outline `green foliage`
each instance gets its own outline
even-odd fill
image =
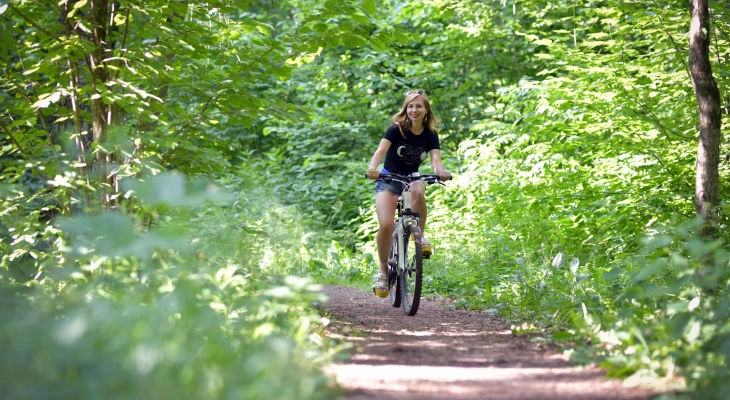
[[[6,396],[15,399],[90,397],[125,399],[174,396],[194,399],[226,398],[231,397],[253,399],[268,396],[285,399],[322,398],[329,392],[325,378],[314,369],[317,364],[310,345],[300,337],[311,330],[302,327],[307,323],[319,322],[318,315],[290,312],[303,308],[312,300],[311,289],[297,281],[252,293],[243,276],[227,273],[223,268],[215,277],[202,275],[175,280],[174,289],[152,283],[127,290],[106,290],[114,281],[92,291],[71,285],[53,299],[41,295],[33,305],[4,286],[1,312],[4,323],[1,346],[4,356],[0,365]],[[287,335],[290,331],[299,332],[295,340]],[[280,294],[283,288],[290,291],[285,297]],[[140,299],[150,300],[140,304]]]
[[[151,398],[172,396],[190,398],[329,398],[337,394],[319,368],[339,349],[320,334],[327,321],[312,311],[312,305],[323,300],[312,280],[288,275],[318,265],[305,254],[311,241],[298,223],[295,208],[271,199],[292,200],[291,177],[280,172],[252,186],[245,171],[266,171],[267,160],[235,156],[249,153],[248,141],[271,134],[307,144],[291,147],[289,171],[299,177],[334,159],[318,151],[310,129],[294,128],[295,122],[310,121],[310,109],[281,94],[294,69],[310,62],[325,49],[363,46],[372,41],[382,48],[392,42],[393,27],[372,20],[377,8],[372,1],[292,2],[187,3],[149,2],[142,5],[120,2],[107,9],[104,22],[97,24],[87,1],[49,4],[23,2],[2,8],[0,107],[3,135],[0,151],[2,203],[0,286],[3,299],[3,383],[12,398],[65,397]],[[307,193],[343,193],[344,176],[313,187],[300,186]],[[328,215],[321,226],[345,227],[342,216]],[[223,195],[210,183],[215,178],[237,196]],[[330,149],[341,152],[354,144],[346,137]],[[245,164],[241,176],[230,175],[231,162]],[[351,201],[342,214],[351,216],[359,206]],[[211,199],[236,201],[226,204],[206,204]],[[303,222],[321,219],[316,213]],[[346,123],[336,129],[348,131]]]
[[[636,258],[644,267],[635,272],[613,271],[612,281],[621,288],[613,299],[615,306],[595,315],[576,331],[588,337],[596,345],[576,355],[585,357],[586,353],[601,357],[604,365],[612,368],[611,374],[615,376],[633,375],[634,380],[676,373],[686,376],[688,388],[695,391],[700,398],[723,398],[728,389],[724,378],[728,371],[728,314],[728,259],[725,240],[705,241],[697,235],[700,221],[692,220],[673,228],[653,230],[645,239],[643,253]]]
[[[373,184],[362,177],[371,155],[408,89],[425,88],[439,119],[444,165],[458,177],[445,188],[429,188],[429,234],[437,252],[426,264],[425,293],[454,298],[455,305],[501,315],[515,323],[514,332],[544,330],[553,340],[572,346],[574,361],[600,360],[615,376],[640,378],[681,374],[690,390],[704,398],[726,391],[727,355],[726,235],[723,224],[716,242],[698,241],[694,226],[677,223],[693,217],[697,108],[687,69],[689,13],[685,2],[600,0],[475,2],[430,0],[421,2],[354,0],[311,2],[305,0],[184,3],[156,1],[140,3],[117,2],[107,10],[104,38],[97,38],[89,2],[13,2],[0,8],[0,123],[0,286],[4,322],[2,372],[19,398],[85,396],[94,392],[117,398],[161,397],[258,397],[266,387],[278,398],[318,398],[332,395],[317,368],[338,348],[317,334],[326,321],[308,310],[320,299],[311,280],[289,276],[315,276],[322,282],[368,285],[375,269]],[[712,3],[712,71],[722,94],[728,89],[728,26],[725,5]],[[728,163],[720,163],[720,198],[727,196]],[[103,130],[91,126],[102,106]],[[98,49],[103,55],[100,68],[90,68]]]
[[[385,18],[411,32],[414,41],[405,40],[387,58],[368,56],[365,48],[337,60],[345,84],[350,72],[368,81],[370,104],[363,112],[377,111],[384,123],[400,104],[379,91],[381,82],[390,82],[391,94],[403,86],[425,88],[443,122],[441,134],[447,168],[458,173],[448,189],[430,190],[429,234],[436,247],[436,255],[428,262],[425,291],[431,295],[454,297],[456,306],[480,309],[550,333],[555,340],[574,344],[593,343],[594,347],[576,347],[574,359],[591,360],[599,355],[615,376],[651,377],[682,374],[691,390],[723,394],[722,382],[715,378],[725,372],[728,358],[714,346],[721,345],[709,328],[696,330],[691,345],[663,333],[672,318],[689,330],[694,325],[686,315],[676,318],[665,310],[673,295],[689,305],[701,284],[688,282],[643,253],[639,238],[655,225],[673,226],[693,216],[697,107],[686,65],[689,15],[684,2],[645,2],[636,4],[609,0],[562,3],[535,1],[493,4],[428,2],[400,4]],[[721,5],[713,11],[713,72],[723,93],[727,86],[727,34]],[[366,257],[373,253],[372,240],[377,229],[370,195],[351,229],[368,243],[358,245]],[[709,302],[715,331],[723,332],[727,320],[712,303],[724,304],[720,288]],[[721,197],[726,193],[727,165],[720,165]],[[349,64],[357,58],[368,67],[365,75]],[[728,281],[722,274],[710,276],[721,288]],[[345,272],[332,269],[321,274],[348,278]],[[375,148],[380,131],[372,129],[371,152]],[[701,245],[682,238],[674,247]],[[342,92],[343,106],[350,96]],[[697,270],[705,263],[695,259]]]
[[[159,216],[140,233],[137,220],[116,212],[57,220],[59,241],[63,237],[65,265],[47,265],[33,279],[9,273],[1,275],[0,289],[3,299],[2,316],[7,328],[3,332],[3,378],[12,398],[57,398],[99,396],[122,399],[174,395],[187,398],[259,398],[265,394],[285,399],[332,397],[333,390],[319,368],[338,348],[321,336],[321,329],[329,322],[312,310],[311,304],[323,301],[319,286],[307,278],[285,276],[292,268],[283,262],[287,257],[278,239],[297,240],[293,231],[264,216],[272,211],[255,206],[254,193],[238,195],[235,202],[200,205],[194,214],[180,206],[199,205],[202,198],[221,198],[220,190],[202,192],[199,182],[186,182],[178,175],[159,176],[130,184],[146,212]],[[245,189],[240,177],[223,184]]]

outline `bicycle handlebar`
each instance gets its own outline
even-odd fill
[[[379,175],[379,179],[383,179],[384,181],[389,182],[394,179],[401,181],[404,181],[409,183],[415,181],[422,180],[425,182],[430,184],[441,183],[443,182],[438,174],[424,174],[417,176],[410,176],[402,175],[394,173],[389,173],[385,174],[381,173]],[[364,178],[368,178],[366,173]],[[450,180],[449,178],[445,180]]]

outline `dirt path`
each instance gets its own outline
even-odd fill
[[[610,399],[648,399],[651,393],[648,389],[622,387],[621,381],[605,379],[603,372],[595,368],[584,369],[571,366],[564,357],[542,343],[530,342],[528,338],[513,336],[508,325],[497,319],[478,312],[459,310],[448,310],[432,301],[422,302],[416,317],[406,317],[400,309],[392,308],[388,299],[378,299],[373,295],[349,288],[330,286],[323,291],[330,299],[324,306],[332,316],[330,337],[344,337],[355,345],[348,360],[331,365],[327,372],[336,377],[337,382],[347,390],[346,399],[507,399],[512,400],[535,399],[545,400]]]

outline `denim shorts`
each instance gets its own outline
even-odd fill
[[[401,195],[404,189],[405,184],[401,182],[393,180],[390,182],[386,182],[379,178],[376,182],[376,188],[375,192],[376,194],[383,191],[387,191],[397,196]],[[386,174],[391,172],[383,168],[380,173]]]
[[[405,185],[402,183],[394,180],[388,183],[381,179],[376,182],[376,188],[375,192],[376,194],[383,191],[388,191],[394,195],[398,196],[402,194]]]

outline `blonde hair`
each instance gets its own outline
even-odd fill
[[[427,128],[433,133],[437,133],[437,128],[440,121],[438,119],[433,112],[429,101],[425,93],[420,93],[414,92],[406,96],[401,110],[392,117],[392,122],[398,126],[402,136],[405,138],[405,131],[411,129],[411,122],[407,115],[407,106],[419,96],[423,97],[424,105],[427,111],[426,115],[424,116],[425,126]]]

